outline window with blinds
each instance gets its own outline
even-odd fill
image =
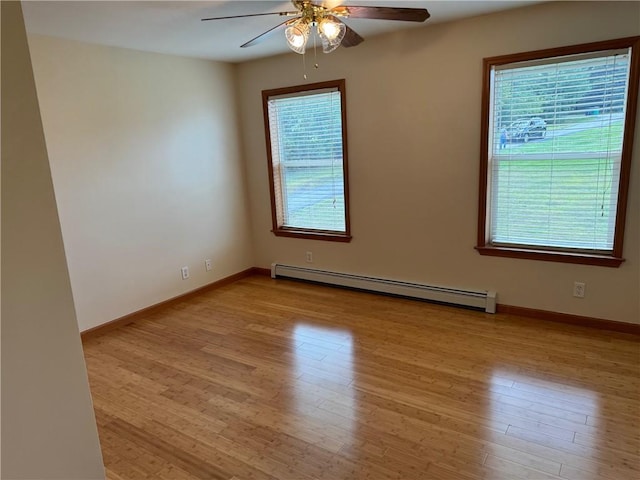
[[[349,235],[347,191],[347,169],[345,144],[344,80],[341,80],[263,92],[267,140],[274,233],[278,235],[295,236],[310,236],[332,240],[346,240]]]
[[[635,38],[517,55],[485,60],[485,110],[488,137],[483,142],[482,171],[486,177],[486,192],[482,192],[479,243],[481,253],[490,253],[485,247],[501,249],[512,253],[520,251],[565,253],[548,259],[588,263],[587,257],[621,257],[624,218],[633,132],[628,123],[633,123],[637,101],[637,66],[632,79],[632,60],[637,63],[635,48],[639,39]]]

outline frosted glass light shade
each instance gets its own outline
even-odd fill
[[[290,49],[299,54],[304,54],[305,52],[310,30],[309,26],[306,22],[299,20],[288,27],[285,31],[286,39]]]
[[[328,53],[333,51],[339,47],[343,38],[344,38],[346,31],[346,25],[335,17],[333,16],[326,16],[318,23],[317,30],[322,42],[324,53]]]

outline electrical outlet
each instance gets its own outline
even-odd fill
[[[306,253],[306,262],[308,263],[312,263],[313,261],[313,256],[312,252],[308,251]]]
[[[205,267],[206,271],[211,271],[212,269],[212,263],[211,259],[206,259],[205,262]]]
[[[586,284],[582,282],[574,282],[573,292],[573,296],[579,298],[584,298],[585,294]]]
[[[182,268],[181,266],[181,271],[182,279],[185,280],[189,278],[189,270],[188,266],[183,266]]]

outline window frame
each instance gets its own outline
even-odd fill
[[[619,267],[623,261],[623,245],[630,177],[638,99],[638,85],[640,81],[640,36],[635,36],[611,40],[484,58],[483,63],[483,74],[481,116],[481,130],[478,221],[476,250],[482,255],[612,267]],[[489,147],[491,100],[491,77],[492,67],[513,63],[623,48],[632,48],[623,141],[613,247],[611,254],[594,253],[578,250],[551,247],[505,246],[491,245],[490,240],[490,217],[488,213],[490,189]]]
[[[350,242],[352,238],[350,231],[348,165],[347,130],[346,105],[346,83],[345,79],[334,80],[272,89],[262,91],[263,110],[266,144],[272,220],[272,233],[277,236],[340,242]],[[276,197],[276,180],[274,176],[274,172],[268,102],[271,97],[309,92],[328,89],[335,89],[340,92],[340,99],[342,130],[342,164],[344,188],[345,232],[327,230],[280,226]]]

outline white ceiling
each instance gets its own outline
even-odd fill
[[[277,15],[202,22],[200,18],[295,10],[289,1],[205,1],[24,1],[23,6],[26,28],[29,33],[48,35],[92,43],[229,62],[240,62],[287,52],[284,34],[274,34],[260,44],[247,48],[239,48],[240,45],[284,21]],[[430,24],[507,9],[540,2],[536,1],[453,1],[375,1],[334,1],[333,4],[427,8],[432,17],[423,23],[360,19],[346,19],[345,23],[365,38],[382,33],[405,28],[429,28]]]

